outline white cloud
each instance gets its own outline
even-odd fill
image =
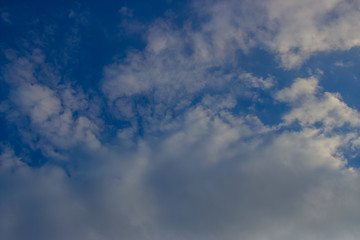
[[[316,1],[308,0],[299,2],[295,0],[285,2],[281,0],[261,1],[232,1],[231,0],[217,2],[205,5],[201,4],[196,5],[199,12],[205,16],[210,16],[211,20],[203,25],[203,33],[210,33],[215,44],[213,44],[215,51],[219,49],[223,54],[225,45],[235,46],[246,51],[250,48],[256,46],[262,46],[278,55],[282,66],[286,68],[293,68],[298,67],[311,56],[319,52],[339,50],[348,50],[354,47],[360,47],[360,36],[356,29],[359,29],[360,12],[359,1],[326,0]]]
[[[199,43],[198,37],[206,37],[200,32],[194,32],[188,25],[180,29],[173,26],[170,21],[159,20],[150,25],[145,35],[147,45],[144,51],[140,52],[136,51],[130,52],[126,58],[105,67],[102,83],[102,89],[108,100],[108,104],[112,107],[114,114],[123,119],[132,120],[138,114],[144,121],[148,121],[151,129],[146,130],[159,130],[158,126],[162,126],[162,122],[170,120],[180,112],[185,110],[197,99],[201,99],[203,94],[209,92],[213,95],[230,94],[233,99],[232,105],[236,104],[236,98],[240,96],[256,99],[257,92],[266,90],[273,87],[274,82],[271,76],[265,77],[243,71],[240,67],[233,65],[232,58],[227,59],[232,53],[220,56],[217,52],[223,52],[211,46],[212,43],[205,42]],[[208,48],[209,52],[204,55],[203,47]],[[138,99],[145,99],[144,102]]]
[[[295,80],[295,81],[290,88],[286,88],[278,92],[276,98],[280,100],[280,101],[289,102],[293,102],[300,99],[308,98],[308,97],[316,94],[319,88],[318,84],[318,80],[314,77],[311,77],[307,79],[301,78]]]
[[[275,36],[271,41],[266,42],[268,45],[280,54],[283,65],[290,68],[299,65],[310,56],[320,51],[347,50],[360,45],[360,35],[353,30],[359,28],[359,3],[355,1],[326,0],[318,1],[304,1],[300,2],[296,1],[287,1],[285,5],[283,1],[278,1],[274,0],[266,3],[270,21],[278,23]]]
[[[8,120],[17,124],[20,129],[24,140],[31,148],[40,148],[45,156],[61,159],[65,157],[55,151],[73,147],[80,143],[91,149],[98,149],[101,145],[96,135],[98,134],[98,127],[94,120],[96,117],[90,107],[90,103],[81,90],[77,90],[68,85],[60,84],[59,79],[59,74],[51,65],[46,62],[45,57],[39,49],[34,49],[32,53],[21,56],[16,55],[11,58],[5,69],[4,75],[4,79],[10,87],[9,99],[3,103],[4,107],[3,111],[7,111]],[[28,116],[30,125],[24,126]],[[74,113],[79,114],[76,117]],[[42,80],[46,77],[46,81]]]
[[[244,87],[249,85],[254,88],[263,89],[270,88],[273,84],[271,78],[264,79],[241,70],[241,66],[234,66],[236,51],[241,50],[247,54],[251,48],[259,47],[274,52],[281,60],[282,66],[286,68],[298,67],[311,56],[322,51],[347,50],[360,44],[356,29],[357,29],[355,18],[359,17],[357,3],[353,1],[346,1],[342,4],[338,1],[323,0],[318,2],[307,1],[303,2],[291,1],[283,2],[275,0],[263,2],[259,1],[220,1],[210,1],[205,4],[194,2],[195,15],[201,20],[194,28],[190,19],[181,27],[176,27],[167,19],[163,20],[159,19],[149,25],[144,34],[147,48],[142,52],[131,51],[125,59],[105,67],[102,89],[108,98],[110,105],[119,98],[120,110],[121,114],[131,117],[135,107],[129,98],[151,94],[151,102],[158,107],[141,112],[156,111],[161,114],[171,109],[179,109],[179,103],[178,99],[182,99],[182,104],[191,103],[196,95],[207,89],[223,89],[231,82],[239,87],[238,91],[239,95],[249,95]],[[344,34],[337,34],[341,29]]]
[[[296,79],[291,87],[284,89],[277,93],[276,98],[284,102],[288,103],[293,107],[290,112],[284,115],[283,118],[288,125],[297,119],[302,126],[307,127],[314,125],[315,123],[319,123],[323,124],[323,128],[327,131],[344,126],[346,123],[353,127],[358,127],[360,124],[360,115],[356,110],[349,107],[341,100],[341,96],[339,94],[319,91],[318,81],[314,76],[307,79]]]

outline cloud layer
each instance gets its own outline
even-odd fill
[[[84,84],[58,65],[77,51],[69,53],[62,49],[61,58],[53,60],[45,42],[26,43],[18,50],[8,48],[3,52],[6,59],[1,75],[1,85],[6,87],[0,105],[1,121],[6,123],[7,134],[0,144],[0,238],[11,240],[29,239],[110,240],[115,239],[154,240],[277,239],[314,240],[357,239],[360,216],[359,170],[348,161],[356,157],[360,146],[360,112],[346,104],[339,93],[326,91],[320,84],[325,80],[321,74],[302,73],[295,77],[281,79],[266,72],[248,71],[238,57],[239,52],[249,57],[256,48],[274,55],[282,72],[293,71],[317,53],[352,49],[360,44],[359,28],[359,2],[331,0],[311,1],[228,1],[191,2],[189,16],[179,25],[170,15],[140,25],[134,17],[137,12],[125,7],[119,8],[124,22],[140,30],[145,44],[143,49],[129,50],[125,57],[120,57],[103,67],[102,76],[97,85]],[[77,28],[70,40],[81,35]],[[12,15],[2,16],[3,20],[17,18]],[[68,18],[76,17],[73,10]]]

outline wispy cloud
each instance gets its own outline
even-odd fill
[[[0,9],[0,17],[2,21],[8,24],[11,24],[12,22],[10,18],[10,16],[11,16],[9,12],[5,11],[4,9]]]
[[[348,62],[338,61],[334,63],[335,66],[340,67],[350,67],[354,65],[354,63],[350,62]]]
[[[9,99],[3,103],[8,107],[3,110],[9,116],[8,120],[17,124],[21,128],[24,139],[31,146],[42,149],[43,154],[53,157],[60,157],[54,150],[66,149],[74,145],[78,142],[86,143],[90,148],[96,148],[101,145],[96,137],[97,133],[97,125],[90,120],[89,116],[94,117],[89,108],[89,101],[83,93],[65,84],[59,82],[60,78],[59,73],[46,62],[45,57],[39,49],[34,49],[32,53],[24,56],[15,57],[7,66],[4,73],[4,80],[10,85]],[[74,113],[80,113],[75,118]],[[24,125],[25,122],[30,125]],[[46,81],[42,81],[45,77]]]

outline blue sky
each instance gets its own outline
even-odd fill
[[[187,1],[159,0],[155,1],[1,1],[0,11],[0,238],[10,240],[74,239],[99,240],[126,239],[146,240],[289,239],[314,240],[357,239],[360,214],[359,162],[360,128],[359,97],[360,77],[360,2],[347,0],[267,0],[246,1],[225,0]]]

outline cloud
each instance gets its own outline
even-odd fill
[[[311,126],[317,123],[323,124],[323,128],[328,131],[344,126],[346,123],[353,127],[358,127],[360,123],[360,114],[355,110],[349,107],[341,100],[341,96],[339,94],[326,92],[320,94],[319,91],[318,80],[314,77],[307,79],[296,79],[292,86],[289,88],[284,89],[277,93],[277,99],[291,104],[293,108],[290,112],[283,116],[286,123],[289,124],[296,120],[303,126]]]
[[[352,212],[359,197],[359,191],[357,187],[358,171],[347,166],[347,154],[357,148],[358,139],[359,113],[345,104],[339,94],[324,92],[319,85],[317,75],[306,78],[297,78],[290,87],[281,89],[275,93],[276,100],[290,105],[290,110],[283,114],[283,122],[276,126],[265,126],[255,115],[238,116],[231,110],[236,104],[235,95],[217,97],[206,95],[198,105],[187,110],[184,118],[177,120],[166,129],[171,133],[156,146],[154,138],[147,141],[153,150],[149,157],[151,164],[149,176],[150,186],[157,201],[160,230],[166,232],[159,234],[169,239],[217,239],[221,238],[234,239],[336,239],[340,238],[353,239],[357,235],[356,224],[359,215],[359,211]],[[243,74],[240,82],[244,85],[246,77],[250,74]],[[292,126],[298,122],[300,128]]]
[[[152,91],[153,101],[159,106],[160,102],[168,106],[173,106],[176,98],[191,102],[191,98],[206,89],[222,89],[231,81],[245,85],[250,73],[241,70],[241,65],[237,66],[233,65],[236,58],[236,51],[240,50],[248,54],[251,49],[258,47],[271,51],[278,56],[283,67],[289,69],[301,66],[303,62],[313,55],[319,52],[339,50],[347,50],[360,45],[359,36],[352,29],[356,29],[356,19],[359,15],[357,3],[353,1],[347,1],[342,4],[338,1],[323,0],[316,3],[310,1],[306,2],[289,1],[285,4],[279,1],[274,0],[265,2],[257,1],[243,1],[239,3],[235,1],[209,1],[205,4],[193,3],[195,19],[205,19],[194,24],[191,17],[183,26],[176,26],[168,19],[159,19],[148,26],[144,34],[146,46],[145,50],[141,52],[131,51],[125,59],[105,67],[102,89],[111,103],[119,97],[123,104],[130,97],[147,95]],[[258,82],[257,87],[270,87],[272,82],[267,79],[267,83]],[[160,108],[163,113],[166,108]]]
[[[358,28],[359,8],[358,2],[354,1],[341,1],[326,0],[317,2],[309,1],[304,1],[300,3],[296,1],[290,1],[285,4],[281,1],[271,1],[267,3],[268,12],[270,21],[278,23],[277,32],[273,40],[265,43],[280,54],[282,63],[285,67],[291,67],[298,66],[310,56],[319,51],[344,50],[348,50],[353,47],[358,47],[360,43],[360,36],[351,30]]]
[[[10,147],[5,145],[1,145],[1,152],[0,157],[1,161],[0,162],[1,170],[3,170],[8,171],[6,170],[17,168],[21,166],[24,166],[24,163],[20,161],[22,159],[18,157],[17,157],[14,152]]]
[[[266,126],[253,116],[237,117],[227,110],[219,110],[200,104],[188,110],[183,120],[172,120],[180,121],[161,138],[148,137],[140,142],[135,149],[119,150],[115,148],[103,149],[91,157],[78,161],[80,168],[71,170],[72,178],[68,177],[61,168],[49,165],[36,170],[25,165],[12,172],[2,166],[0,181],[8,187],[1,189],[1,233],[8,239],[19,239],[25,236],[36,239],[117,239],[121,236],[130,239],[234,239],[242,238],[249,239],[353,239],[357,234],[359,192],[358,183],[358,171],[344,167],[344,160],[341,156],[341,147],[348,144],[344,139],[346,133],[338,132],[328,135],[315,128],[281,131]],[[7,149],[0,160],[18,162],[20,158]]]
[[[354,63],[350,61],[348,62],[338,61],[333,64],[337,67],[351,67],[355,64]]]
[[[8,239],[20,239],[26,236],[35,239],[117,239],[121,236],[127,239],[240,239],[353,239],[358,235],[357,224],[360,212],[356,211],[360,196],[358,185],[358,169],[347,168],[345,155],[359,138],[357,131],[359,117],[357,111],[347,106],[338,95],[324,92],[318,84],[317,76],[298,78],[288,87],[275,92],[276,100],[290,105],[290,110],[283,115],[283,122],[274,126],[267,126],[255,115],[250,114],[240,115],[233,111],[239,100],[235,91],[227,91],[227,96],[207,93],[198,103],[186,107],[182,115],[168,119],[162,128],[161,137],[149,133],[137,142],[133,142],[134,131],[129,128],[117,131],[120,145],[102,142],[101,147],[90,156],[82,157],[69,152],[63,152],[70,160],[76,158],[78,167],[69,169],[71,177],[60,167],[47,164],[39,169],[29,167],[9,148],[5,148],[0,158],[1,166],[0,177],[5,188],[1,188],[0,208],[3,213],[0,221],[1,233]],[[54,137],[73,145],[74,138],[86,142],[86,130],[92,123],[84,117],[79,117],[67,123],[62,117],[86,106],[86,100],[79,97],[74,89],[62,87],[54,89],[37,83],[30,84],[25,80],[12,94],[19,94],[14,102],[31,120],[32,128],[40,123],[46,128],[35,128],[43,139],[49,139],[50,127],[58,128],[52,118],[56,118],[67,126],[76,125],[62,139],[60,131],[56,131]],[[241,83],[267,90],[273,86],[270,79],[257,78],[250,74],[242,74],[239,78]],[[302,128],[288,128],[296,119]],[[351,128],[338,131],[347,122]],[[124,109],[125,117],[131,115]],[[32,78],[33,74],[23,74]]]
[[[132,9],[131,11],[128,7],[124,6],[123,6],[119,9],[119,13],[124,17],[132,17],[133,15]]]
[[[30,128],[28,135],[36,134],[40,140],[36,146],[41,149],[47,157],[57,158],[54,148],[64,149],[60,152],[62,158],[70,159],[77,167],[70,165],[66,171],[50,162],[39,168],[32,168],[25,164],[26,156],[17,154],[9,147],[4,147],[0,156],[1,170],[0,230],[6,239],[14,240],[26,237],[32,239],[116,239],[120,236],[127,239],[239,239],[326,239],[353,238],[358,234],[357,225],[359,213],[356,209],[359,201],[358,170],[346,167],[346,153],[358,147],[358,113],[346,105],[338,95],[325,92],[321,89],[315,76],[296,79],[292,85],[275,92],[277,100],[291,106],[290,110],[283,115],[284,122],[273,126],[266,126],[255,114],[239,114],[233,110],[241,100],[237,97],[247,91],[273,91],[273,80],[260,78],[248,73],[235,73],[221,78],[201,79],[207,81],[226,79],[222,83],[227,91],[201,93],[201,99],[196,103],[184,105],[183,113],[160,122],[152,121],[153,127],[161,130],[161,135],[149,133],[134,142],[134,129],[117,129],[118,142],[100,140],[96,135],[99,130],[88,111],[89,99],[79,91],[59,83],[55,80],[46,85],[39,80],[40,65],[45,64],[45,57],[31,56],[16,58],[8,65],[5,79],[11,87],[7,112],[18,112],[9,120],[21,125],[24,116],[29,118]],[[165,83],[158,81],[152,86],[152,90],[145,88],[128,96],[121,92],[116,97],[125,101],[117,107],[123,108],[123,115],[130,118],[139,113],[139,108],[125,107],[137,94],[157,90],[160,95],[159,100],[151,103],[153,109],[165,103],[175,106],[180,96],[204,90],[191,88],[172,98],[162,89]],[[78,144],[97,150],[83,156],[70,150]],[[300,122],[301,128],[288,128],[296,120]],[[147,69],[147,65],[143,64],[148,74],[159,69]],[[338,131],[347,122],[351,128]],[[21,71],[16,71],[17,66],[27,66]],[[73,116],[75,111],[87,113]],[[167,74],[164,68],[160,68],[163,74]]]
[[[285,4],[282,0],[260,1],[211,1],[211,4],[197,4],[196,6],[201,15],[210,17],[209,21],[202,25],[203,33],[209,33],[216,51],[218,46],[220,51],[224,50],[225,46],[235,46],[244,50],[245,52],[255,46],[259,46],[271,51],[278,55],[282,66],[289,69],[301,66],[303,62],[316,53],[337,50],[348,50],[354,47],[359,47],[360,43],[360,37],[357,31],[352,31],[359,28],[359,3],[355,1],[325,0],[317,1],[287,1]]]
[[[12,22],[10,19],[11,14],[3,9],[0,9],[0,17],[2,21],[8,24],[11,24]]]
[[[23,139],[32,149],[41,149],[43,154],[49,157],[60,159],[65,157],[57,152],[65,149],[69,149],[79,143],[85,144],[90,149],[95,149],[100,147],[101,145],[97,137],[98,131],[95,114],[91,110],[91,104],[82,91],[65,84],[59,82],[60,75],[45,59],[45,55],[38,49],[34,49],[31,54],[27,54],[22,56],[14,56],[5,68],[4,75],[4,79],[10,88],[9,94],[9,98],[3,102],[4,108],[3,112],[6,112],[8,121],[14,123],[20,128]]]
[[[125,163],[114,162],[105,159],[107,164],[105,168],[103,164],[96,164],[100,168],[92,168],[85,172],[81,171],[75,173],[70,179],[62,168],[51,165],[46,165],[41,168],[31,168],[24,164],[20,167],[10,168],[6,165],[0,164],[1,194],[0,207],[2,214],[0,221],[1,236],[10,239],[20,239],[25,237],[29,239],[45,239],[49,238],[56,239],[116,239],[120,236],[129,239],[153,239],[146,236],[146,224],[151,224],[152,218],[148,220],[148,214],[152,214],[148,206],[150,200],[141,186],[143,169],[146,165],[146,160],[137,155],[133,155],[131,162]],[[21,159],[6,149],[0,157],[0,162],[11,161],[15,162]],[[86,165],[94,164],[89,158]]]
[[[43,123],[48,119],[54,116],[59,114],[61,106],[59,99],[55,97],[55,93],[48,88],[40,85],[24,85],[19,88],[17,94],[14,98],[19,106],[23,107],[24,111],[29,111],[28,113],[30,116],[32,122],[37,123]]]
[[[266,91],[274,86],[274,81],[271,76],[261,76],[244,71],[241,67],[233,64],[233,54],[219,56],[216,48],[198,37],[204,37],[201,32],[194,32],[191,28],[186,26],[180,29],[174,26],[170,21],[158,20],[148,27],[145,36],[147,45],[143,51],[132,51],[128,53],[127,57],[105,67],[102,82],[102,90],[114,115],[132,121],[132,125],[136,125],[134,118],[141,116],[145,123],[150,122],[146,130],[157,131],[164,121],[171,119],[175,117],[207,93],[220,95],[230,93],[233,98],[242,97],[255,98],[262,91]]]
[[[355,239],[359,234],[360,203],[359,170],[348,166],[348,160],[360,149],[359,113],[344,102],[339,94],[325,91],[320,85],[318,76],[288,79],[287,87],[280,86],[275,77],[262,73],[252,73],[244,70],[236,57],[237,50],[249,54],[252,48],[261,47],[276,54],[284,68],[295,68],[318,51],[345,50],[358,45],[358,35],[349,29],[356,29],[358,8],[355,1],[336,1],[304,2],[271,0],[267,1],[211,1],[193,4],[194,13],[200,22],[194,23],[191,15],[183,26],[177,26],[168,19],[159,19],[148,25],[144,35],[146,45],[143,50],[129,51],[127,56],[104,67],[101,91],[93,94],[100,101],[93,101],[89,94],[73,80],[65,81],[65,77],[49,59],[45,51],[31,47],[26,52],[6,50],[8,62],[4,67],[2,82],[8,89],[8,94],[0,106],[6,124],[12,124],[20,136],[18,144],[5,140],[0,146],[0,236],[7,240],[30,239],[108,240],[117,239],[151,240],[272,239],[301,239],[316,240]],[[267,125],[260,117],[262,111],[272,111],[278,105],[287,109],[280,113],[279,122]],[[47,161],[41,166],[32,167],[28,159],[37,161],[37,149]],[[119,12],[125,17],[134,17],[129,9],[122,7]],[[254,108],[261,103],[270,109]],[[68,17],[83,16],[72,11]]]

